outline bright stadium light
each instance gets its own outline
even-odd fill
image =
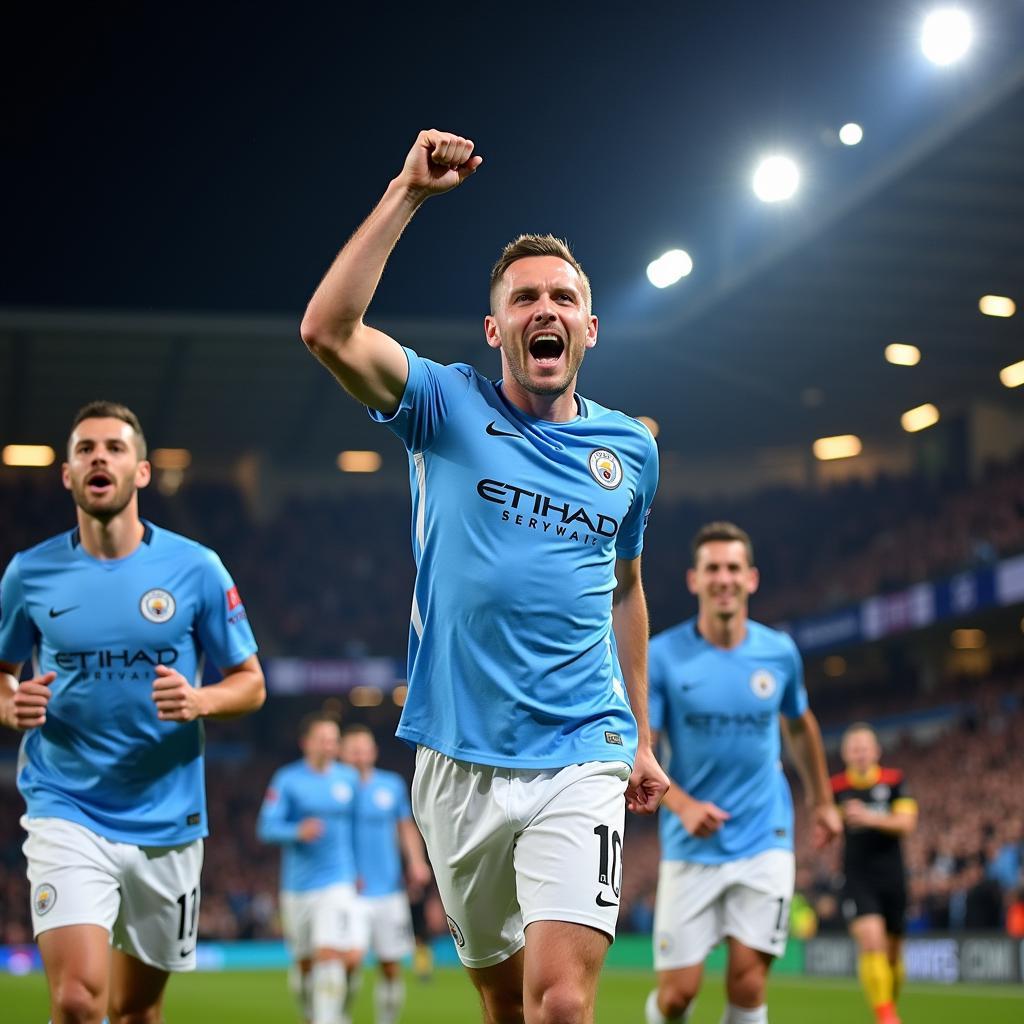
[[[652,285],[660,289],[671,286],[690,274],[694,264],[688,253],[680,249],[675,249],[667,252],[647,266],[647,276]]]
[[[985,295],[979,301],[979,309],[982,314],[993,317],[1008,318],[1013,316],[1016,311],[1016,305],[1013,299],[1007,296]]]
[[[954,630],[951,635],[951,645],[957,650],[975,650],[984,648],[987,640],[985,632],[979,629],[966,628]]]
[[[191,465],[192,457],[189,450],[181,448],[156,448],[150,454],[149,460],[154,468],[161,470],[173,470],[182,471]]]
[[[928,403],[908,410],[901,415],[901,426],[907,432],[917,432],[932,426],[939,421],[940,416],[939,411],[934,404]]]
[[[382,462],[381,455],[377,451],[357,450],[349,450],[339,453],[337,460],[337,466],[342,472],[357,473],[373,473],[380,469]]]
[[[1014,388],[1024,384],[1024,360],[1007,366],[1002,369],[999,374],[1000,380],[1005,387],[1010,388]]]
[[[375,707],[380,705],[383,700],[383,694],[382,690],[374,686],[354,686],[350,692],[349,697],[351,704],[356,707]]]
[[[861,126],[854,122],[850,122],[843,125],[839,131],[839,138],[842,143],[847,146],[855,146],[861,142],[864,134]]]
[[[815,441],[812,448],[814,456],[821,461],[828,461],[848,458],[856,456],[862,451],[862,443],[856,435],[838,435],[829,437],[820,438]]]
[[[762,202],[772,203],[790,199],[796,192],[800,182],[800,172],[795,162],[789,157],[782,155],[773,155],[763,159],[758,166],[753,177],[752,186],[755,193]]]
[[[51,465],[55,459],[55,453],[52,447],[45,445],[10,444],[3,448],[2,459],[4,465],[22,467],[45,467]]]
[[[922,27],[921,48],[927,59],[938,66],[946,66],[960,60],[969,49],[973,38],[973,28],[970,17],[963,10],[951,7],[936,9],[926,17]]]
[[[884,355],[887,361],[893,365],[912,366],[919,364],[921,357],[920,349],[916,346],[908,344],[893,343],[886,346]]]

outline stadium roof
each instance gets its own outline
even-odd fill
[[[0,441],[60,441],[72,410],[101,394],[136,406],[153,442],[229,457],[257,447],[290,464],[329,465],[339,448],[381,447],[380,432],[342,397],[296,339],[303,301],[337,245],[372,203],[418,128],[432,122],[474,134],[487,162],[459,193],[433,201],[418,215],[390,265],[371,319],[430,356],[498,369],[479,327],[490,259],[516,231],[552,228],[571,237],[594,282],[602,338],[585,363],[581,390],[599,400],[660,421],[662,447],[685,456],[809,443],[816,436],[849,432],[882,440],[900,435],[900,413],[931,401],[947,416],[977,399],[1018,409],[1021,395],[1000,385],[997,370],[1024,357],[1022,320],[981,316],[977,300],[988,292],[1024,300],[1024,67],[1012,22],[1000,47],[998,18],[1019,16],[991,4],[985,63],[940,82],[913,68],[907,21],[888,4],[859,4],[857,13],[784,2],[770,23],[747,4],[614,17],[600,8],[567,39],[528,3],[505,25],[472,13],[453,38],[454,64],[409,90],[436,58],[422,54],[424,40],[405,33],[385,55],[369,21],[245,25],[236,38],[225,21],[203,33],[153,12],[71,26],[88,44],[63,79],[40,82],[33,109],[13,126],[22,150],[0,294]],[[748,193],[747,165],[767,140],[794,140],[809,170],[806,191],[786,209],[760,208]],[[697,264],[691,279],[657,294],[642,277],[645,262],[673,244],[685,244]],[[881,354],[890,341],[916,344],[924,357],[912,370],[887,365]],[[853,108],[866,140],[849,155],[830,134]],[[339,62],[354,31],[363,41],[346,74],[323,63],[332,37]],[[72,175],[57,155],[69,142],[80,159]],[[196,73],[188,76],[173,56],[187,53]]]

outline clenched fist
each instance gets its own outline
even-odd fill
[[[439,194],[451,190],[476,171],[483,161],[479,155],[473,155],[474,145],[473,141],[451,133],[431,129],[421,132],[407,156],[398,181],[412,191],[427,195]]]

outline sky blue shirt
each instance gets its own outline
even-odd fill
[[[397,735],[462,760],[503,767],[540,769],[596,760],[633,762],[637,731],[617,655],[611,615],[615,560],[637,558],[658,477],[657,450],[650,432],[639,421],[577,396],[579,415],[564,424],[541,420],[521,412],[504,398],[501,387],[465,364],[441,365],[408,351],[409,378],[398,410],[391,417],[370,410],[402,439],[409,453],[413,508],[412,542],[417,568],[409,646],[409,689]]]
[[[406,785],[402,777],[394,772],[374,770],[365,781],[360,778],[357,790],[355,816],[355,848],[357,873],[360,880],[360,893],[367,897],[383,896],[404,891],[398,825],[399,821],[411,821],[412,817]]]
[[[662,859],[714,864],[751,856],[770,848],[793,848],[793,814],[791,794],[780,761],[779,713],[795,719],[808,708],[800,655],[790,636],[750,620],[744,641],[734,650],[722,650],[708,643],[699,632],[694,618],[654,636],[649,647],[650,725],[660,733],[663,766],[680,787],[697,800],[711,802],[732,815],[713,836],[698,839],[688,834],[677,815],[662,807],[659,820]]]
[[[320,889],[336,884],[354,884],[356,879],[355,857],[353,844],[354,814],[358,775],[352,767],[333,762],[322,772],[314,771],[303,758],[279,769],[272,778],[259,813],[257,831],[261,841],[282,845],[281,890],[288,892],[301,892]],[[319,839],[302,843],[298,838],[298,823],[307,818],[318,818],[324,823],[324,830]]]
[[[160,722],[151,694],[157,664],[171,666],[196,686],[201,684],[204,653],[221,669],[239,665],[257,650],[236,586],[215,553],[195,542],[145,522],[144,540],[132,554],[117,560],[95,560],[82,547],[77,528],[14,556],[0,583],[0,660],[19,664],[33,658],[34,674],[55,671],[44,726],[25,733],[19,753],[17,781],[30,817],[55,817],[73,821],[111,840],[147,846],[184,844],[207,834],[202,722]]]

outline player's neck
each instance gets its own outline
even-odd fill
[[[732,649],[738,647],[745,640],[747,632],[747,618],[746,614],[738,613],[726,618],[701,611],[698,617],[698,629],[705,640],[713,646],[724,649]]]
[[[327,771],[331,763],[331,759],[317,760],[306,757],[304,759],[309,769],[318,774],[322,774]]]
[[[138,514],[137,505],[134,500],[119,513],[107,522],[96,518],[77,508],[77,516],[81,546],[91,557],[102,560],[114,560],[124,558],[132,554],[142,542],[145,532],[145,528]]]
[[[579,409],[575,394],[576,377],[564,392],[556,395],[542,395],[531,392],[521,387],[510,373],[503,376],[502,391],[507,400],[519,410],[534,418],[556,422],[567,422],[579,416]]]

